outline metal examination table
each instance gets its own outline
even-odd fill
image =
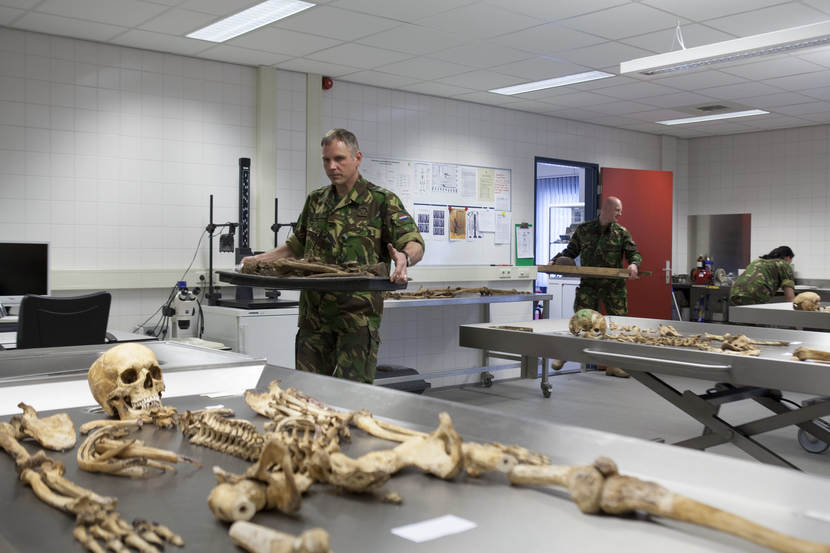
[[[581,513],[563,489],[509,487],[503,474],[490,474],[478,480],[461,475],[449,483],[408,468],[392,478],[382,491],[397,491],[404,499],[403,505],[385,504],[378,497],[344,494],[318,484],[305,496],[299,513],[291,517],[272,511],[258,513],[252,521],[293,534],[319,526],[330,532],[332,550],[339,552],[363,551],[453,553],[460,551],[561,551],[643,553],[670,551],[677,553],[761,553],[771,551],[731,536],[679,522],[639,517],[588,516]],[[369,408],[375,415],[425,432],[437,426],[439,412],[447,411],[463,439],[519,444],[549,455],[556,464],[585,464],[604,454],[616,460],[622,472],[661,483],[669,489],[733,512],[790,535],[830,543],[829,479],[771,466],[606,433],[511,416],[413,394],[266,365],[257,387],[263,390],[272,379],[280,379],[283,387],[295,387],[339,409]],[[118,497],[118,511],[126,521],[144,517],[164,523],[183,536],[186,544],[182,550],[168,545],[166,551],[211,553],[238,551],[227,535],[228,525],[213,518],[205,499],[216,483],[210,468],[215,465],[242,474],[248,462],[184,442],[178,429],[158,429],[146,424],[135,436],[153,446],[171,449],[202,462],[202,468],[180,463],[177,473],[136,480],[78,471],[74,451],[47,454],[65,463],[69,479],[96,492]],[[14,553],[40,551],[83,552],[83,547],[72,539],[73,518],[42,503],[16,477],[11,457],[0,454],[0,493],[15,508],[6,508],[0,523],[0,550]],[[393,535],[391,528],[449,514],[474,522],[475,529],[418,544]],[[165,401],[183,411],[222,404],[262,428],[265,419],[254,414],[237,395],[221,398],[193,395]],[[343,448],[351,456],[396,445],[352,431],[352,442]],[[66,410],[77,427],[102,415],[83,407]],[[27,442],[30,453],[37,449]]]
[[[730,442],[762,462],[798,468],[755,440],[752,436],[794,424],[823,443],[830,443],[830,432],[812,420],[830,414],[830,398],[820,397],[800,407],[794,407],[782,401],[781,390],[830,397],[830,365],[792,360],[792,352],[799,344],[830,352],[830,334],[825,333],[716,324],[708,324],[625,317],[607,317],[620,324],[656,329],[659,324],[671,324],[683,335],[704,334],[744,334],[756,340],[782,340],[792,342],[789,346],[761,346],[760,357],[697,350],[693,348],[654,346],[573,336],[567,331],[567,320],[518,322],[511,325],[532,328],[532,332],[494,328],[489,325],[461,325],[459,345],[522,354],[527,360],[524,365],[536,369],[540,357],[617,366],[629,372],[632,377],[704,425],[704,434],[674,444],[690,448],[703,449]],[[734,426],[718,416],[719,405],[743,399],[751,399],[771,411],[770,416]],[[680,376],[715,382],[715,388],[704,394],[677,390],[663,379],[663,375]]]
[[[730,307],[729,321],[738,323],[761,324],[776,327],[790,327],[799,329],[810,328],[808,329],[830,330],[830,312],[808,311],[793,310],[792,302],[773,303]],[[830,303],[822,301],[822,307],[827,307]]]

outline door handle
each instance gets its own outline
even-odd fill
[[[670,260],[666,260],[665,268],[661,269],[665,272],[666,284],[670,284],[671,282],[671,262]]]

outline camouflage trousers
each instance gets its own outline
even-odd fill
[[[601,312],[600,303],[604,305],[606,315],[625,315],[628,313],[627,296],[625,285],[625,281],[621,280],[610,281],[607,285],[597,285],[591,284],[587,285],[582,283],[577,287],[574,302],[574,311],[575,313],[581,309],[591,309]]]
[[[336,332],[299,328],[295,339],[295,368],[298,370],[342,378],[372,384],[375,375],[380,338],[377,330],[370,330],[366,326],[349,332]]]

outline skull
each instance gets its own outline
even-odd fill
[[[116,414],[123,420],[140,418],[143,412],[155,407],[161,407],[161,394],[165,389],[160,367],[154,352],[146,346],[132,342],[127,342],[113,347],[101,355],[90,368],[88,374],[88,382],[93,396],[106,413],[112,416]]]
[[[814,311],[821,311],[821,298],[816,292],[806,291],[798,294],[794,299],[793,306],[795,310]]]
[[[578,336],[583,332],[590,337],[594,337],[605,336],[607,327],[605,317],[599,312],[589,309],[581,309],[570,318],[569,327],[571,333]]]

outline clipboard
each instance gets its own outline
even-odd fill
[[[524,222],[515,224],[515,266],[530,266],[535,265],[534,246],[534,238],[532,224]]]

